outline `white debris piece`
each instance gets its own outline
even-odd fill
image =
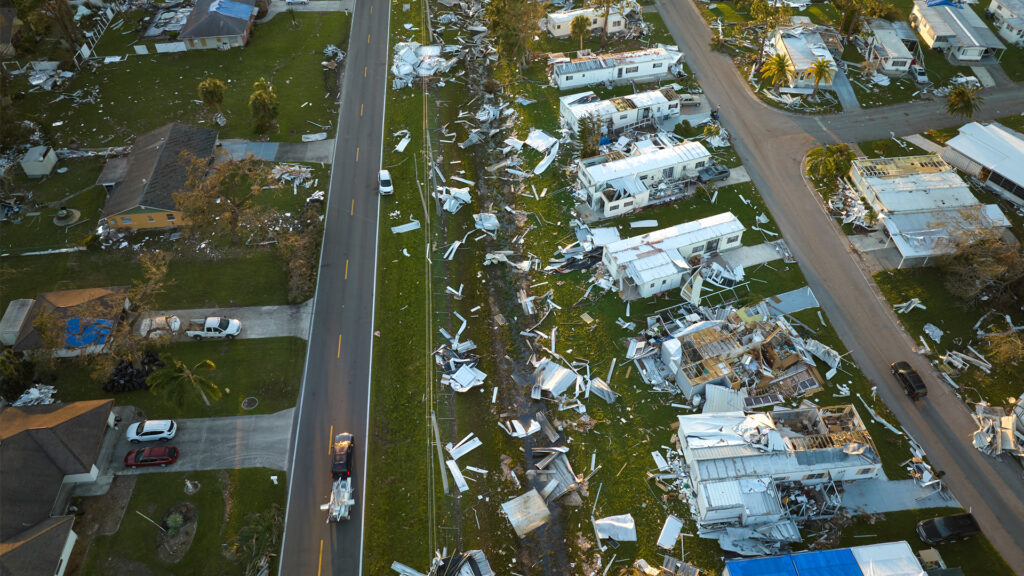
[[[463,365],[452,375],[444,374],[441,379],[442,384],[449,385],[455,392],[464,392],[474,387],[483,385],[486,374],[472,366],[467,365]]]
[[[662,548],[669,549],[673,549],[680,536],[682,530],[683,524],[682,520],[673,515],[669,515],[666,519],[658,539],[657,545]]]
[[[536,489],[531,490],[501,505],[502,511],[509,520],[518,536],[522,539],[528,534],[548,522],[550,513],[544,500]]]
[[[495,214],[491,213],[478,213],[473,216],[476,228],[480,230],[491,232],[496,231],[499,226],[498,220]]]
[[[936,326],[930,323],[926,323],[923,327],[923,331],[933,340],[937,343],[939,343],[944,332]]]
[[[467,491],[469,487],[455,460],[446,460],[446,464],[452,475],[456,485],[461,493]]]
[[[471,433],[456,445],[448,443],[445,448],[452,457],[452,460],[456,460],[483,444],[481,440],[472,433]]]
[[[54,403],[54,396],[58,390],[55,387],[42,384],[36,384],[27,390],[10,405],[16,407],[42,405],[48,405]]]
[[[620,542],[632,542],[637,540],[635,523],[630,513],[593,520],[594,527],[600,539],[610,538]]]
[[[558,143],[557,139],[549,135],[542,130],[532,128],[524,143],[539,152],[544,153],[550,148]]]
[[[400,234],[412,231],[421,228],[421,223],[417,220],[413,219],[408,223],[392,227],[391,229],[392,233]]]

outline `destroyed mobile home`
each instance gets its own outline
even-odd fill
[[[596,6],[570,10],[563,10],[548,13],[540,22],[540,29],[547,32],[554,38],[568,38],[571,34],[572,21],[577,17],[582,16],[589,20],[591,32],[596,33],[604,31],[608,34],[614,34],[633,31],[642,25],[642,7],[638,2],[632,0],[619,3],[610,8],[606,18],[603,10]]]
[[[801,541],[799,526],[803,521],[833,515],[841,505],[839,491],[843,482],[876,477],[881,469],[881,463],[869,434],[852,404],[832,407],[788,409],[746,415],[742,411],[678,416],[680,452],[654,457],[661,471],[658,476],[662,482],[674,482],[688,498],[701,537],[717,539],[722,549],[744,555],[762,555],[778,552],[783,544]]]

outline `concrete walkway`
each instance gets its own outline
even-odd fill
[[[842,105],[843,111],[860,110],[860,105],[858,101],[852,85],[845,73],[841,71],[837,71],[832,82],[832,88]]]
[[[719,257],[734,268],[740,266],[746,268],[781,259],[782,255],[778,251],[773,243],[765,243],[753,246],[744,246],[724,252],[720,253]]]
[[[860,480],[844,484],[842,499],[842,505],[851,510],[862,510],[868,513],[881,513],[904,510],[945,507],[960,507],[955,498],[946,491],[936,492],[933,487],[922,488],[913,480],[890,480],[883,478]]]
[[[354,4],[354,0],[314,0],[304,4],[287,5],[283,0],[273,0],[266,14],[263,19],[257,21],[257,23],[264,23],[270,20],[278,14],[287,12],[289,8],[297,12],[351,12]]]
[[[945,148],[945,147],[930,140],[919,134],[913,134],[902,138],[904,140],[913,144],[931,153],[940,154]]]
[[[179,429],[174,439],[166,444],[178,447],[180,454],[177,462],[164,468],[154,467],[131,469],[124,466],[123,457],[133,449],[162,443],[152,443],[130,444],[122,433],[107,467],[108,471],[121,475],[169,471],[193,471],[261,467],[284,471],[287,466],[287,457],[290,444],[294,407],[273,414],[178,420]],[[121,430],[128,427],[122,423]]]
[[[250,154],[260,159],[279,162],[304,162],[328,164],[332,162],[334,149],[334,139],[330,139],[312,142],[259,142],[237,139],[219,140],[220,150],[233,159],[241,159]],[[310,124],[311,130],[316,128]]]
[[[714,184],[715,189],[741,183],[749,182],[750,178],[744,166],[738,166],[740,167],[731,168],[730,173],[727,179],[718,182]]]
[[[186,340],[184,325],[191,319],[202,318],[209,316],[222,316],[240,320],[242,327],[241,334],[236,338],[243,339],[285,337],[290,336],[304,339],[308,338],[312,309],[312,299],[301,304],[288,306],[242,307],[154,311],[149,317],[175,315],[182,321],[183,325],[175,340]]]

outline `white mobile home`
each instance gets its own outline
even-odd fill
[[[696,179],[698,170],[710,161],[710,153],[701,143],[690,141],[674,144],[665,137],[660,135],[651,139],[634,143],[629,156],[617,151],[604,155],[581,160],[579,164],[578,180],[579,194],[590,209],[598,216],[606,218],[630,212],[646,206],[650,199],[650,188],[664,181],[683,182]]]
[[[646,82],[670,79],[674,76],[677,64],[682,61],[683,55],[674,47],[659,46],[654,48],[614,54],[598,55],[587,54],[567,61],[555,63],[552,68],[551,79],[553,84],[561,90],[566,90],[606,83],[618,84],[630,82]]]
[[[568,38],[571,34],[571,23],[576,17],[583,16],[589,20],[591,33],[600,33],[605,27],[605,14],[603,9],[595,6],[572,10],[565,10],[549,13],[540,22],[540,28],[556,38]],[[611,7],[608,16],[607,34],[612,34],[625,31],[629,18],[638,18],[641,13],[641,6],[636,2],[628,2]]]
[[[1024,135],[995,122],[987,124],[972,122],[959,128],[959,135],[949,140],[941,156],[952,165],[984,183],[987,188],[1018,206],[1024,206]]]
[[[780,29],[776,32],[773,43],[777,53],[785,54],[792,64],[794,73],[789,86],[795,88],[814,88],[814,79],[810,71],[812,67],[818,59],[824,59],[830,64],[833,71],[837,70],[834,57],[821,34],[811,29],[799,27]],[[819,88],[830,89],[833,82],[823,80],[819,84]]]
[[[604,266],[623,299],[628,300],[649,297],[662,292],[678,289],[691,270],[689,260],[697,255],[701,257],[741,246],[741,235],[745,228],[731,212],[721,214],[659,230],[613,243],[605,246],[602,259]]]
[[[868,63],[876,67],[878,71],[891,76],[900,76],[907,73],[915,58],[914,54],[918,46],[917,36],[907,23],[901,21],[893,22],[882,19],[870,19],[865,22],[864,33],[867,43],[865,55]]]
[[[641,125],[679,117],[681,111],[684,106],[699,107],[702,101],[701,95],[685,94],[681,95],[671,88],[662,88],[630,95],[601,100],[591,91],[564,96],[560,98],[560,115],[565,125],[576,132],[582,119],[591,118],[599,124],[603,132],[612,133]]]
[[[1001,37],[1008,42],[1017,46],[1024,46],[1024,0],[992,0],[987,11],[992,14],[996,29]]]
[[[944,52],[949,60],[954,63],[967,62],[978,62],[987,58],[999,58],[1006,48],[980,17],[968,6],[954,3],[948,0],[915,0],[913,10],[910,17],[910,24],[921,36],[928,47]]]
[[[927,264],[930,258],[953,251],[965,232],[978,229],[1007,228],[1010,224],[997,205],[982,205],[951,166],[935,155],[909,157],[864,159],[853,160],[850,176],[854,187],[878,213],[888,240],[894,243],[902,257],[900,265]]]

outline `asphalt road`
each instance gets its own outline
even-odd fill
[[[711,102],[720,105],[723,123],[733,136],[736,149],[781,229],[817,297],[855,361],[867,377],[877,383],[882,398],[902,424],[925,449],[934,468],[945,472],[944,481],[963,506],[974,513],[988,538],[1018,574],[1024,574],[1024,485],[1019,466],[1007,460],[1000,463],[972,448],[969,437],[976,427],[964,406],[938,378],[925,359],[912,352],[913,342],[897,325],[895,315],[862,267],[850,244],[803,181],[800,162],[809,149],[822,143],[851,142],[919,132],[924,129],[956,125],[956,121],[943,113],[942,102],[917,103],[817,117],[788,114],[768,106],[756,98],[727,56],[709,51],[710,33],[690,0],[657,1],[658,9]],[[1019,84],[983,91],[987,103],[975,119],[992,118],[1024,111],[1024,91]],[[930,390],[927,398],[916,404],[903,395],[887,370],[893,360],[907,360],[922,373]]]
[[[355,4],[346,64],[317,289],[314,304],[306,367],[295,420],[289,470],[289,494],[279,571],[281,576],[355,575],[361,572],[364,480],[376,260],[378,201],[376,175],[379,168],[386,88],[389,3],[378,0],[361,0]],[[349,521],[329,525],[319,507],[327,502],[331,484],[329,454],[331,434],[350,432],[356,436],[354,484],[358,504]]]

